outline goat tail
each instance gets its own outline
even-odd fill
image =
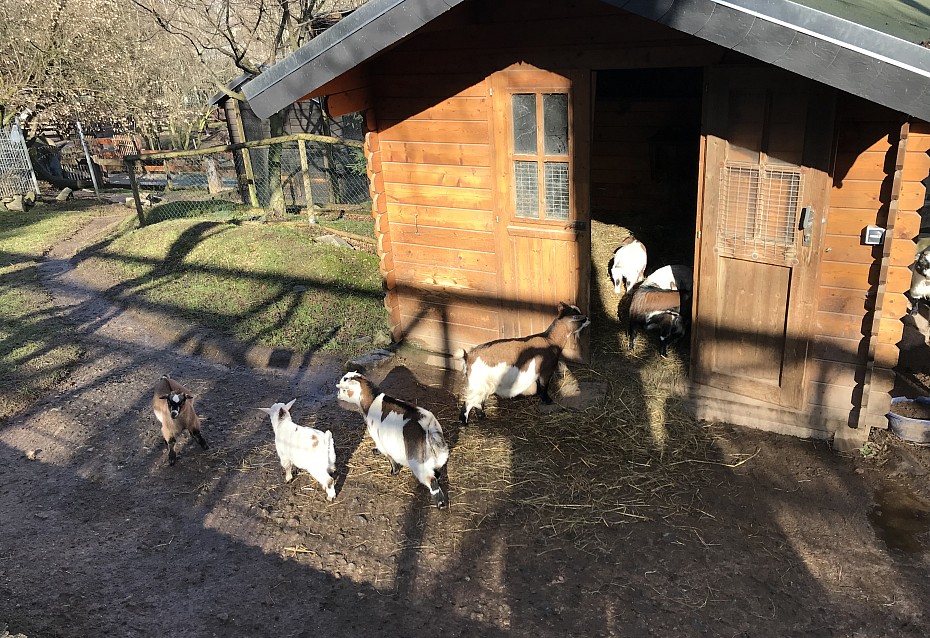
[[[466,358],[467,352],[464,348],[460,348],[452,354],[452,358],[456,360],[461,362],[462,370],[467,376],[468,373],[468,363]]]

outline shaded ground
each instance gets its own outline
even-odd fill
[[[451,510],[438,513],[407,471],[389,478],[386,460],[372,455],[359,418],[336,405],[333,389],[343,363],[320,355],[277,358],[179,326],[112,306],[95,293],[105,282],[76,278],[67,258],[101,229],[90,227],[50,253],[43,279],[68,314],[87,355],[64,387],[0,427],[0,626],[30,636],[230,636],[235,635],[328,636],[925,636],[929,626],[928,451],[877,432],[866,455],[838,456],[825,444],[724,426],[693,424],[693,434],[710,453],[655,471],[655,486],[639,480],[618,493],[613,488],[626,475],[650,476],[652,469],[621,458],[612,473],[588,471],[585,454],[570,454],[559,445],[586,414],[542,415],[531,398],[465,428],[455,426],[457,376],[402,359],[371,374],[392,394],[425,404],[437,414],[453,447],[447,475]],[[252,408],[295,398],[295,420],[334,432],[337,448],[337,499],[330,505],[305,473],[284,485],[266,415]],[[169,467],[149,404],[151,387],[167,371],[196,391],[208,452],[183,439],[176,467]],[[577,498],[540,506],[539,458],[556,458],[571,478]],[[611,509],[603,524],[570,524],[573,500],[589,502],[604,490],[621,505],[627,497],[656,505]]]

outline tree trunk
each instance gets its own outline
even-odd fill
[[[209,157],[204,160],[205,173],[207,177],[208,193],[213,194],[223,191],[222,181],[217,168],[215,158]]]
[[[267,215],[272,219],[283,218],[285,211],[285,201],[281,173],[281,162],[282,144],[274,144],[269,147],[268,154],[267,172],[269,183],[269,201]],[[271,137],[283,136],[285,119],[283,112],[279,112],[269,117]]]

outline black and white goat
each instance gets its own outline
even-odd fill
[[[274,433],[276,450],[285,473],[286,482],[292,481],[294,468],[304,469],[322,486],[326,493],[327,500],[332,501],[335,497],[335,486],[331,474],[335,472],[335,452],[332,434],[329,430],[324,432],[313,428],[297,425],[291,418],[290,411],[296,399],[286,404],[276,403],[269,408],[257,408],[269,415]]]
[[[177,458],[175,449],[176,437],[186,429],[205,451],[209,446],[200,431],[200,420],[194,409],[193,404],[194,395],[186,388],[168,375],[163,375],[156,384],[152,399],[152,407],[156,418],[161,426],[161,431],[168,450],[168,459],[169,465],[174,465]]]
[[[379,452],[388,458],[391,464],[391,475],[396,475],[402,466],[408,467],[420,483],[427,487],[437,508],[441,509],[447,506],[448,501],[438,482],[438,474],[447,463],[449,451],[444,439],[442,428],[433,414],[427,410],[389,396],[364,376],[356,372],[347,372],[337,384],[339,400],[351,404],[361,412],[367,427],[367,431]]]
[[[909,314],[914,315],[918,314],[920,303],[930,306],[930,248],[929,248],[917,254],[916,260],[913,266],[912,280],[908,295],[912,303],[912,307]]]
[[[543,403],[551,404],[552,400],[548,393],[548,385],[557,367],[562,350],[568,345],[569,340],[577,336],[590,322],[578,307],[559,302],[558,314],[545,332],[519,338],[497,340],[476,346],[468,352],[460,352],[456,357],[464,359],[463,367],[466,377],[466,387],[465,397],[460,413],[460,420],[466,424],[473,408],[479,420],[484,418],[483,403],[493,394],[507,398],[523,395],[538,394]]]
[[[643,280],[647,261],[647,252],[645,246],[630,235],[616,251],[608,263],[608,269],[617,294],[628,293],[633,285]]]
[[[658,332],[660,341],[659,352],[662,357],[666,356],[668,346],[682,337],[686,332],[689,321],[690,309],[687,303],[690,296],[676,290],[667,290],[651,286],[640,285],[634,290],[629,309],[628,326],[629,348],[633,349],[637,329]]]

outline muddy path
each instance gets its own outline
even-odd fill
[[[228,344],[156,316],[154,323],[131,304],[112,304],[99,294],[106,281],[77,276],[72,255],[103,231],[106,221],[98,221],[52,251],[42,269],[43,281],[67,316],[87,354],[64,385],[0,427],[0,625],[33,638],[44,636],[440,636],[926,636],[930,598],[926,518],[927,450],[889,443],[872,459],[839,457],[826,444],[710,425],[704,433],[724,452],[743,455],[745,463],[681,466],[681,484],[664,487],[681,504],[679,513],[574,534],[539,525],[527,506],[532,495],[515,496],[532,455],[514,444],[505,469],[461,467],[468,446],[505,446],[545,420],[454,428],[455,390],[447,376],[408,360],[373,373],[395,395],[429,404],[453,438],[448,483],[452,508],[439,513],[408,472],[389,478],[385,459],[374,456],[357,417],[336,405],[332,385],[342,372],[342,361],[315,355],[269,359],[259,366],[243,344]],[[266,415],[252,408],[294,398],[296,421],[333,431],[337,447],[337,498],[331,505],[305,473],[285,485]],[[149,403],[154,380],[167,371],[195,391],[209,451],[182,438],[177,465],[169,468]]]

